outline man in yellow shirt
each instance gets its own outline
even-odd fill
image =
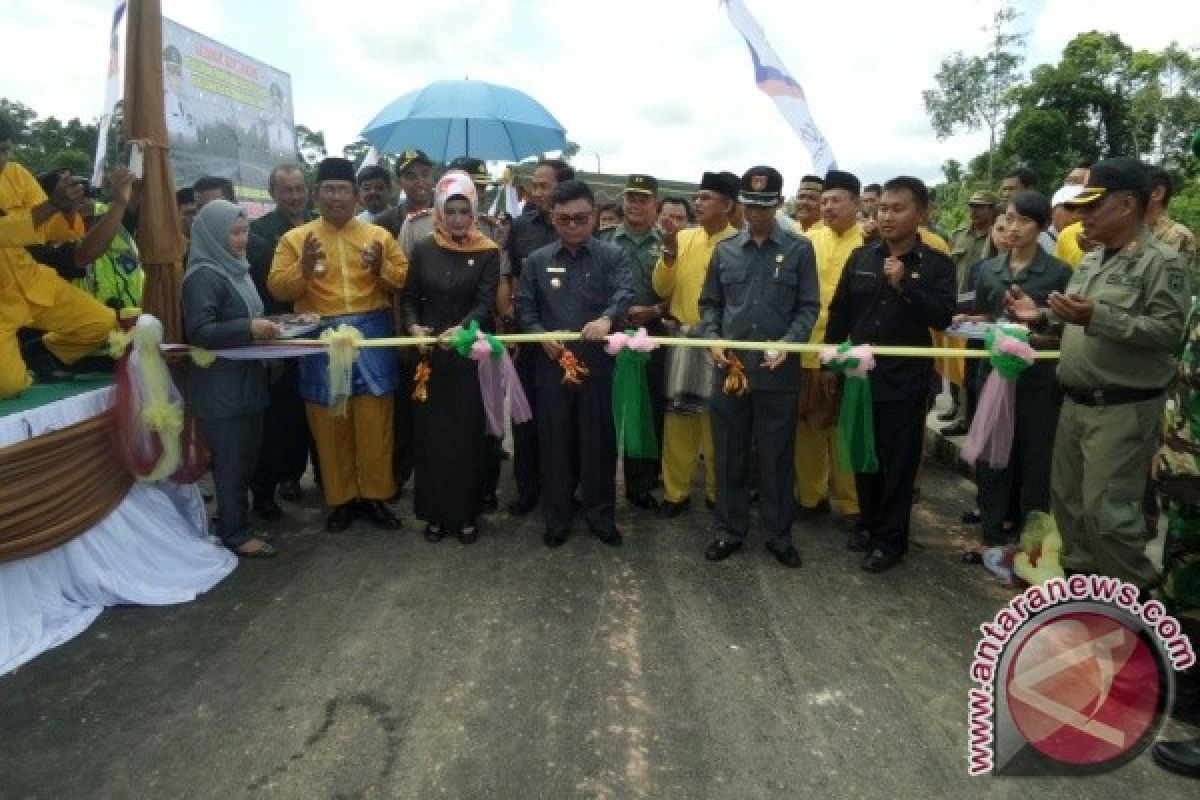
[[[9,160],[13,135],[10,125],[0,119],[0,212],[7,221],[5,239],[0,248],[0,398],[17,395],[33,382],[26,367],[26,356],[34,363],[55,360],[72,365],[102,344],[116,323],[116,313],[59,276],[52,268],[37,263],[23,245],[80,239],[84,234],[83,221],[77,210],[82,199],[82,188],[65,172],[49,200],[34,177],[22,166]],[[47,331],[46,335],[27,346],[23,355],[16,333],[24,326]]]
[[[807,235],[815,228],[821,228],[821,212],[823,181],[819,176],[807,175],[802,178],[795,200],[794,226],[797,233]]]
[[[663,251],[652,273],[652,285],[658,296],[669,300],[668,314],[683,326],[679,335],[687,335],[700,321],[699,299],[713,254],[718,243],[736,234],[737,230],[730,223],[739,189],[739,181],[730,173],[705,172],[694,202],[698,226],[667,234],[664,238]],[[716,501],[715,459],[710,419],[707,410],[685,414],[672,411],[669,405],[664,417],[664,445],[662,451],[664,499],[660,509],[663,515],[674,518],[690,506],[691,483],[698,456],[702,455],[704,460],[707,502],[711,507]]]
[[[393,336],[393,293],[404,284],[408,263],[396,242],[386,229],[354,219],[357,191],[354,165],[344,158],[327,158],[319,164],[316,181],[316,202],[320,217],[285,233],[277,246],[267,286],[278,301],[294,303],[295,311],[319,313],[323,330],[350,324],[366,338]],[[384,502],[396,492],[393,471],[393,394],[399,382],[396,350],[389,348],[360,348],[354,365],[351,395],[344,414],[335,413],[329,385],[327,356],[308,356],[299,360],[300,391],[319,456],[325,502],[333,509],[326,522],[330,533],[345,530],[359,513],[384,530],[397,530],[401,524]]]
[[[836,394],[837,374],[822,371],[817,354],[805,354],[802,358],[803,378],[802,403],[796,432],[795,459],[797,482],[798,518],[813,518],[829,513],[831,493],[840,513],[850,523],[859,516],[859,510],[853,471],[839,469],[836,459],[836,411],[831,413],[816,400],[823,397],[829,404]],[[820,293],[821,309],[809,341],[815,343],[823,343],[829,305],[849,255],[864,243],[862,227],[858,221],[860,206],[860,181],[852,174],[831,169],[824,178],[822,198],[822,227],[808,233],[815,251]]]

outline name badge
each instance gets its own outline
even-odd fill
[[[559,273],[561,274],[566,272],[566,267],[547,267],[547,273]]]

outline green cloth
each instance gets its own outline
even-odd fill
[[[617,355],[613,378],[612,404],[614,421],[618,442],[622,447],[626,458],[639,459],[658,459],[659,449],[646,373],[646,367],[651,354],[623,348]]]
[[[46,384],[35,384],[18,395],[0,401],[0,417],[22,412],[111,385],[114,376],[106,373],[90,373],[76,376],[75,380],[66,382]]]
[[[997,329],[994,328],[988,331],[986,338],[986,347],[989,352],[990,366],[1003,378],[1010,381],[1016,381],[1031,365],[1020,357],[1001,351],[997,341]],[[1023,342],[1028,343],[1028,332],[1011,326],[1002,332]]]
[[[653,272],[662,251],[662,237],[655,226],[642,234],[636,234],[629,230],[626,223],[622,222],[615,227],[600,234],[598,238],[612,243],[620,247],[629,256],[631,264],[631,287],[634,293],[633,305],[652,305],[658,303],[660,299],[654,289],[652,283]]]
[[[839,467],[858,473],[876,473],[879,469],[875,446],[872,393],[869,375],[851,375],[846,373],[859,367],[860,359],[853,357],[848,357],[843,360],[834,360],[827,363],[826,368],[845,374],[839,415],[836,446]],[[838,346],[839,353],[845,353],[853,346],[849,341]]]

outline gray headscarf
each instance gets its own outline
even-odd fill
[[[205,268],[211,269],[227,279],[245,302],[251,318],[261,317],[264,312],[263,303],[249,274],[250,266],[245,257],[235,257],[228,248],[229,235],[235,221],[245,218],[245,212],[238,206],[223,199],[217,199],[206,204],[193,220],[185,281],[194,271]]]

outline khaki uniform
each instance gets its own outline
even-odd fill
[[[950,257],[954,261],[956,270],[956,291],[961,294],[966,291],[970,267],[989,256],[990,231],[975,232],[969,225],[958,229],[952,234],[950,243]]]
[[[1149,537],[1141,505],[1165,400],[1162,391],[1172,379],[1189,305],[1190,277],[1183,258],[1159,242],[1145,226],[1137,238],[1105,262],[1103,248],[1088,252],[1075,271],[1066,291],[1092,299],[1096,307],[1088,326],[1064,325],[1058,376],[1067,394],[1057,428],[1052,469],[1052,507],[1064,542],[1063,565],[1073,569],[1094,571],[1145,586],[1156,580],[1156,571],[1143,552]]]

